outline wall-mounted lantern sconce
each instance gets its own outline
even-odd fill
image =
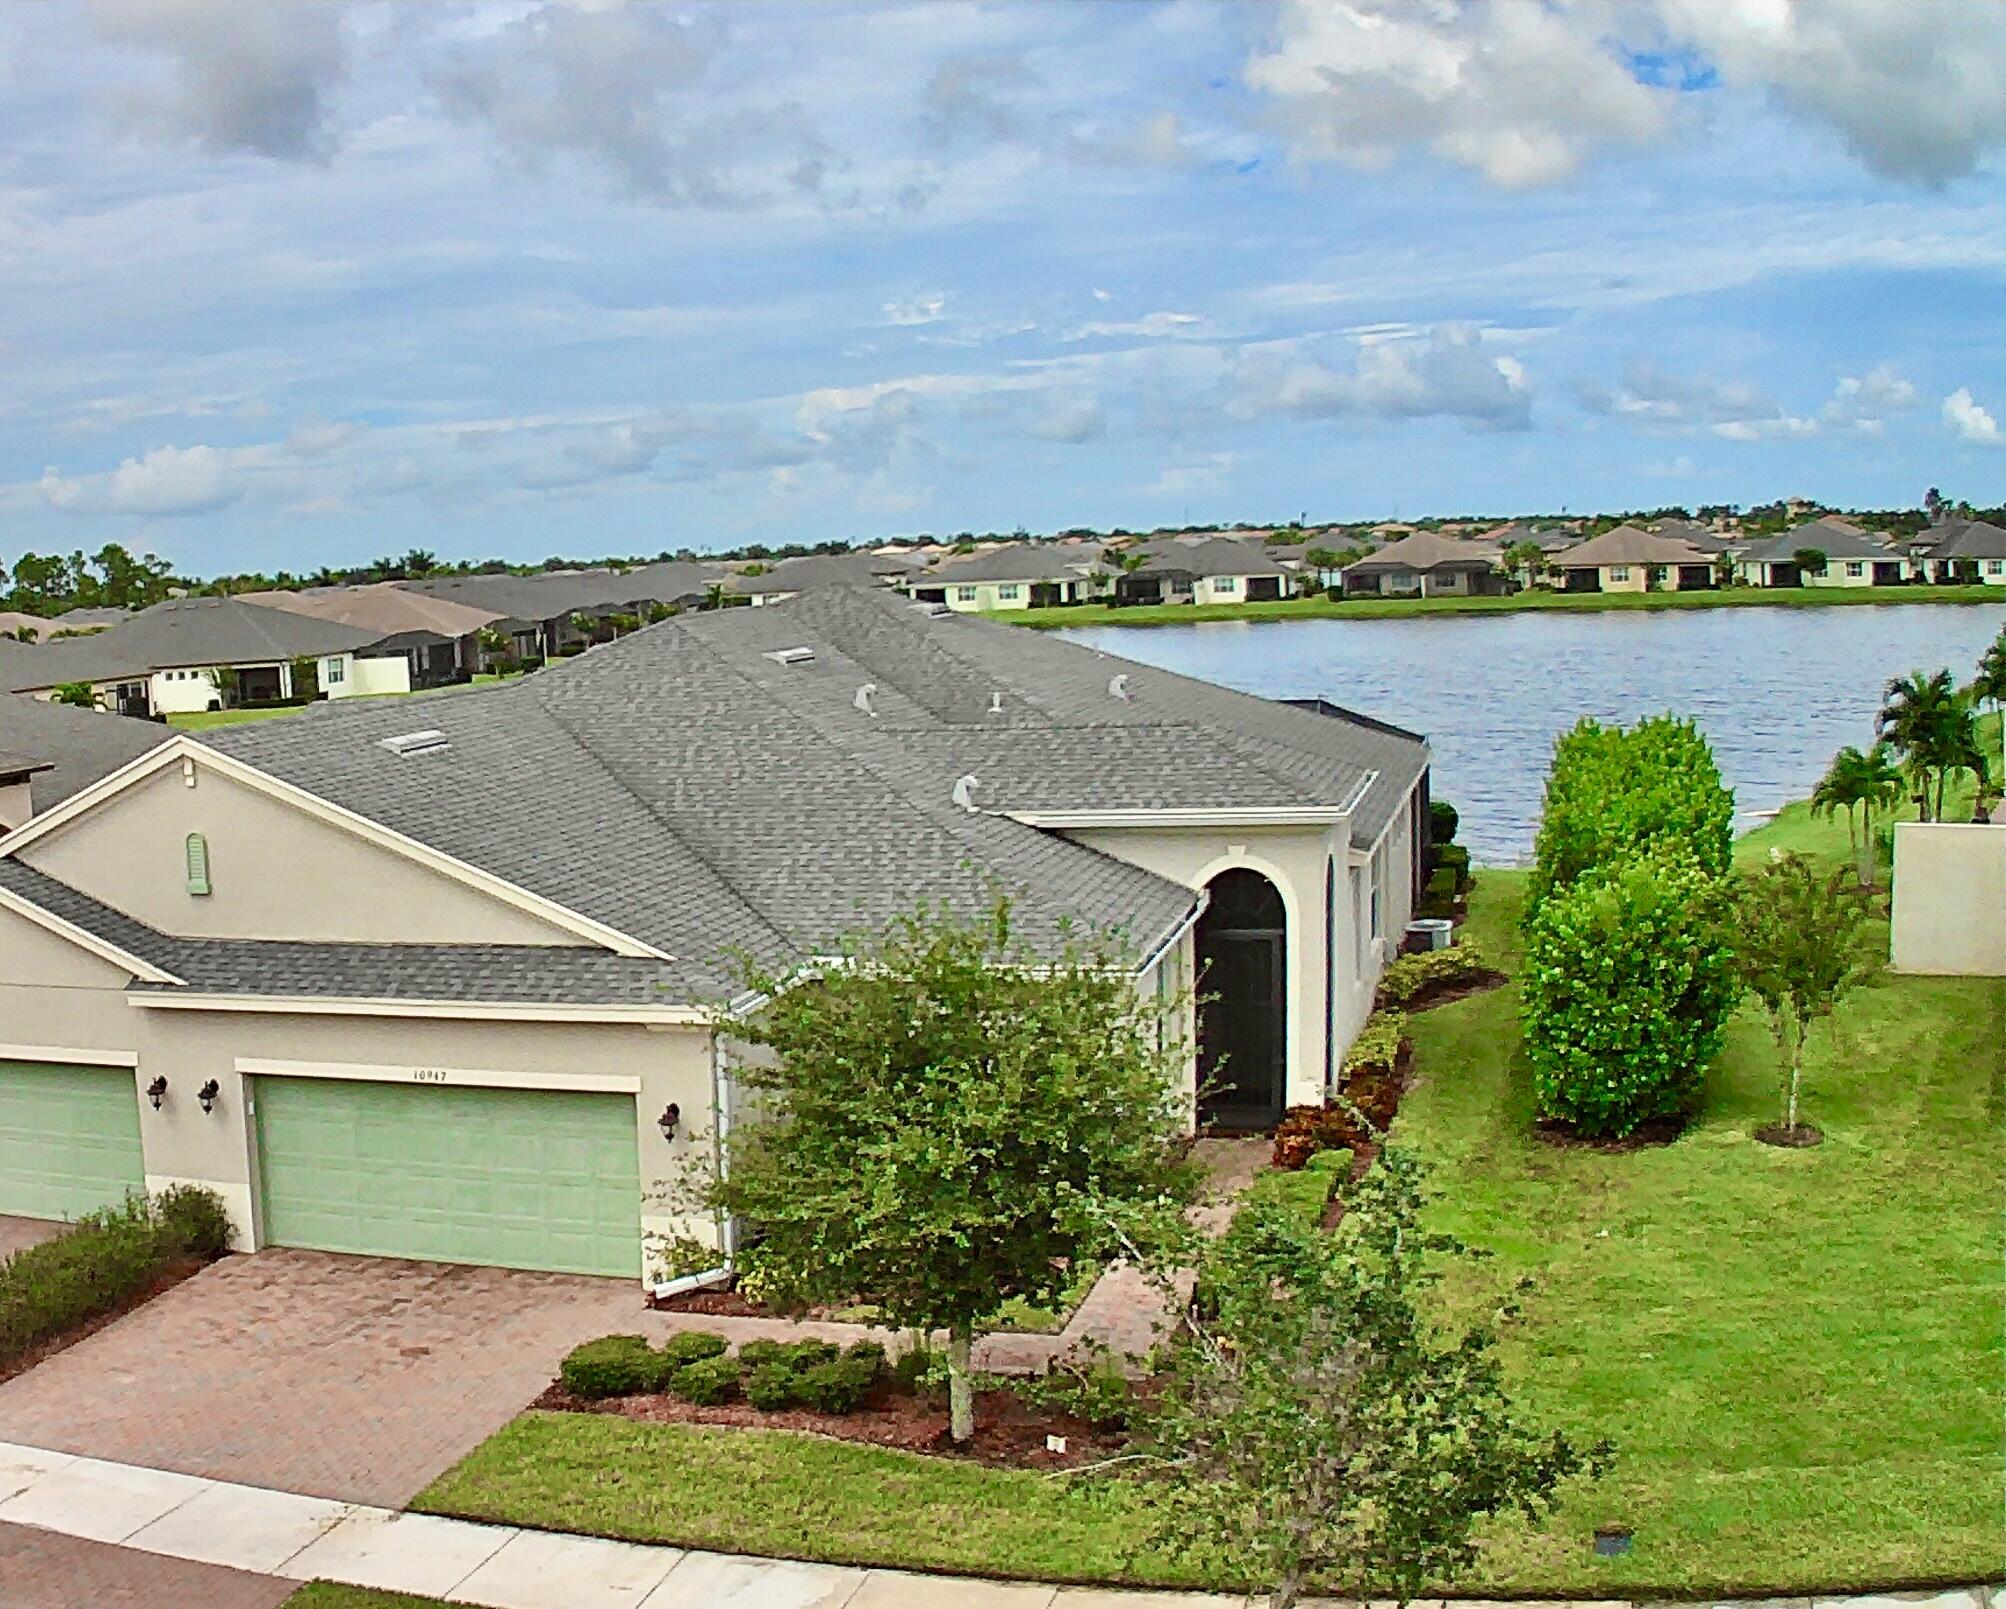
[[[154,1110],[159,1112],[168,1089],[168,1082],[164,1075],[157,1075],[146,1087],[145,1092]]]
[[[657,1122],[665,1141],[673,1141],[680,1122],[679,1103],[670,1102],[664,1109]]]
[[[220,1087],[217,1081],[212,1078],[204,1083],[197,1092],[198,1099],[205,1114],[212,1112],[220,1093]]]

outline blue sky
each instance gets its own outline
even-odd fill
[[[2006,6],[1962,0],[1319,0],[1319,4],[869,5],[370,4],[107,0],[0,9],[0,562],[25,548],[151,547],[192,572],[341,564],[421,545],[452,557],[592,555],[916,532],[1741,502],[1797,492],[1844,504],[1914,504],[1928,484],[1981,503],[2006,494]]]

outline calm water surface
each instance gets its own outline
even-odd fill
[[[1625,722],[1669,710],[1696,718],[1710,740],[1744,817],[1808,795],[1836,747],[1869,742],[1882,687],[1891,676],[1948,665],[1962,683],[2006,621],[2006,600],[1998,605],[1912,605],[1589,612],[1371,620],[1203,623],[1186,626],[1079,628],[1064,634],[1105,651],[1266,696],[1317,696],[1427,734],[1434,749],[1434,791],[1462,811],[1460,838],[1482,862],[1509,863],[1529,857],[1551,743],[1582,715]]]

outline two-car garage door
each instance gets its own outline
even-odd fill
[[[8,1060],[0,1061],[0,1214],[52,1219],[67,1218],[120,1202],[128,1191],[143,1191],[145,1182],[134,1075],[131,1069]]]
[[[640,1203],[634,1100],[632,1094],[436,1085],[319,1077],[259,1076],[254,1087],[265,1243],[323,1250],[596,1274],[636,1276],[641,1272]]]

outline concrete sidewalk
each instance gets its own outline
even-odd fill
[[[642,1545],[409,1514],[0,1442],[0,1527],[18,1526],[288,1583],[322,1579],[501,1609],[1235,1609],[1239,1596],[1045,1585],[839,1566]],[[2006,1609],[2006,1587],[1974,1587],[1940,1592],[1770,1600],[1733,1609]],[[1545,1606],[1454,1601],[1414,1609],[1646,1609],[1623,1601]]]

